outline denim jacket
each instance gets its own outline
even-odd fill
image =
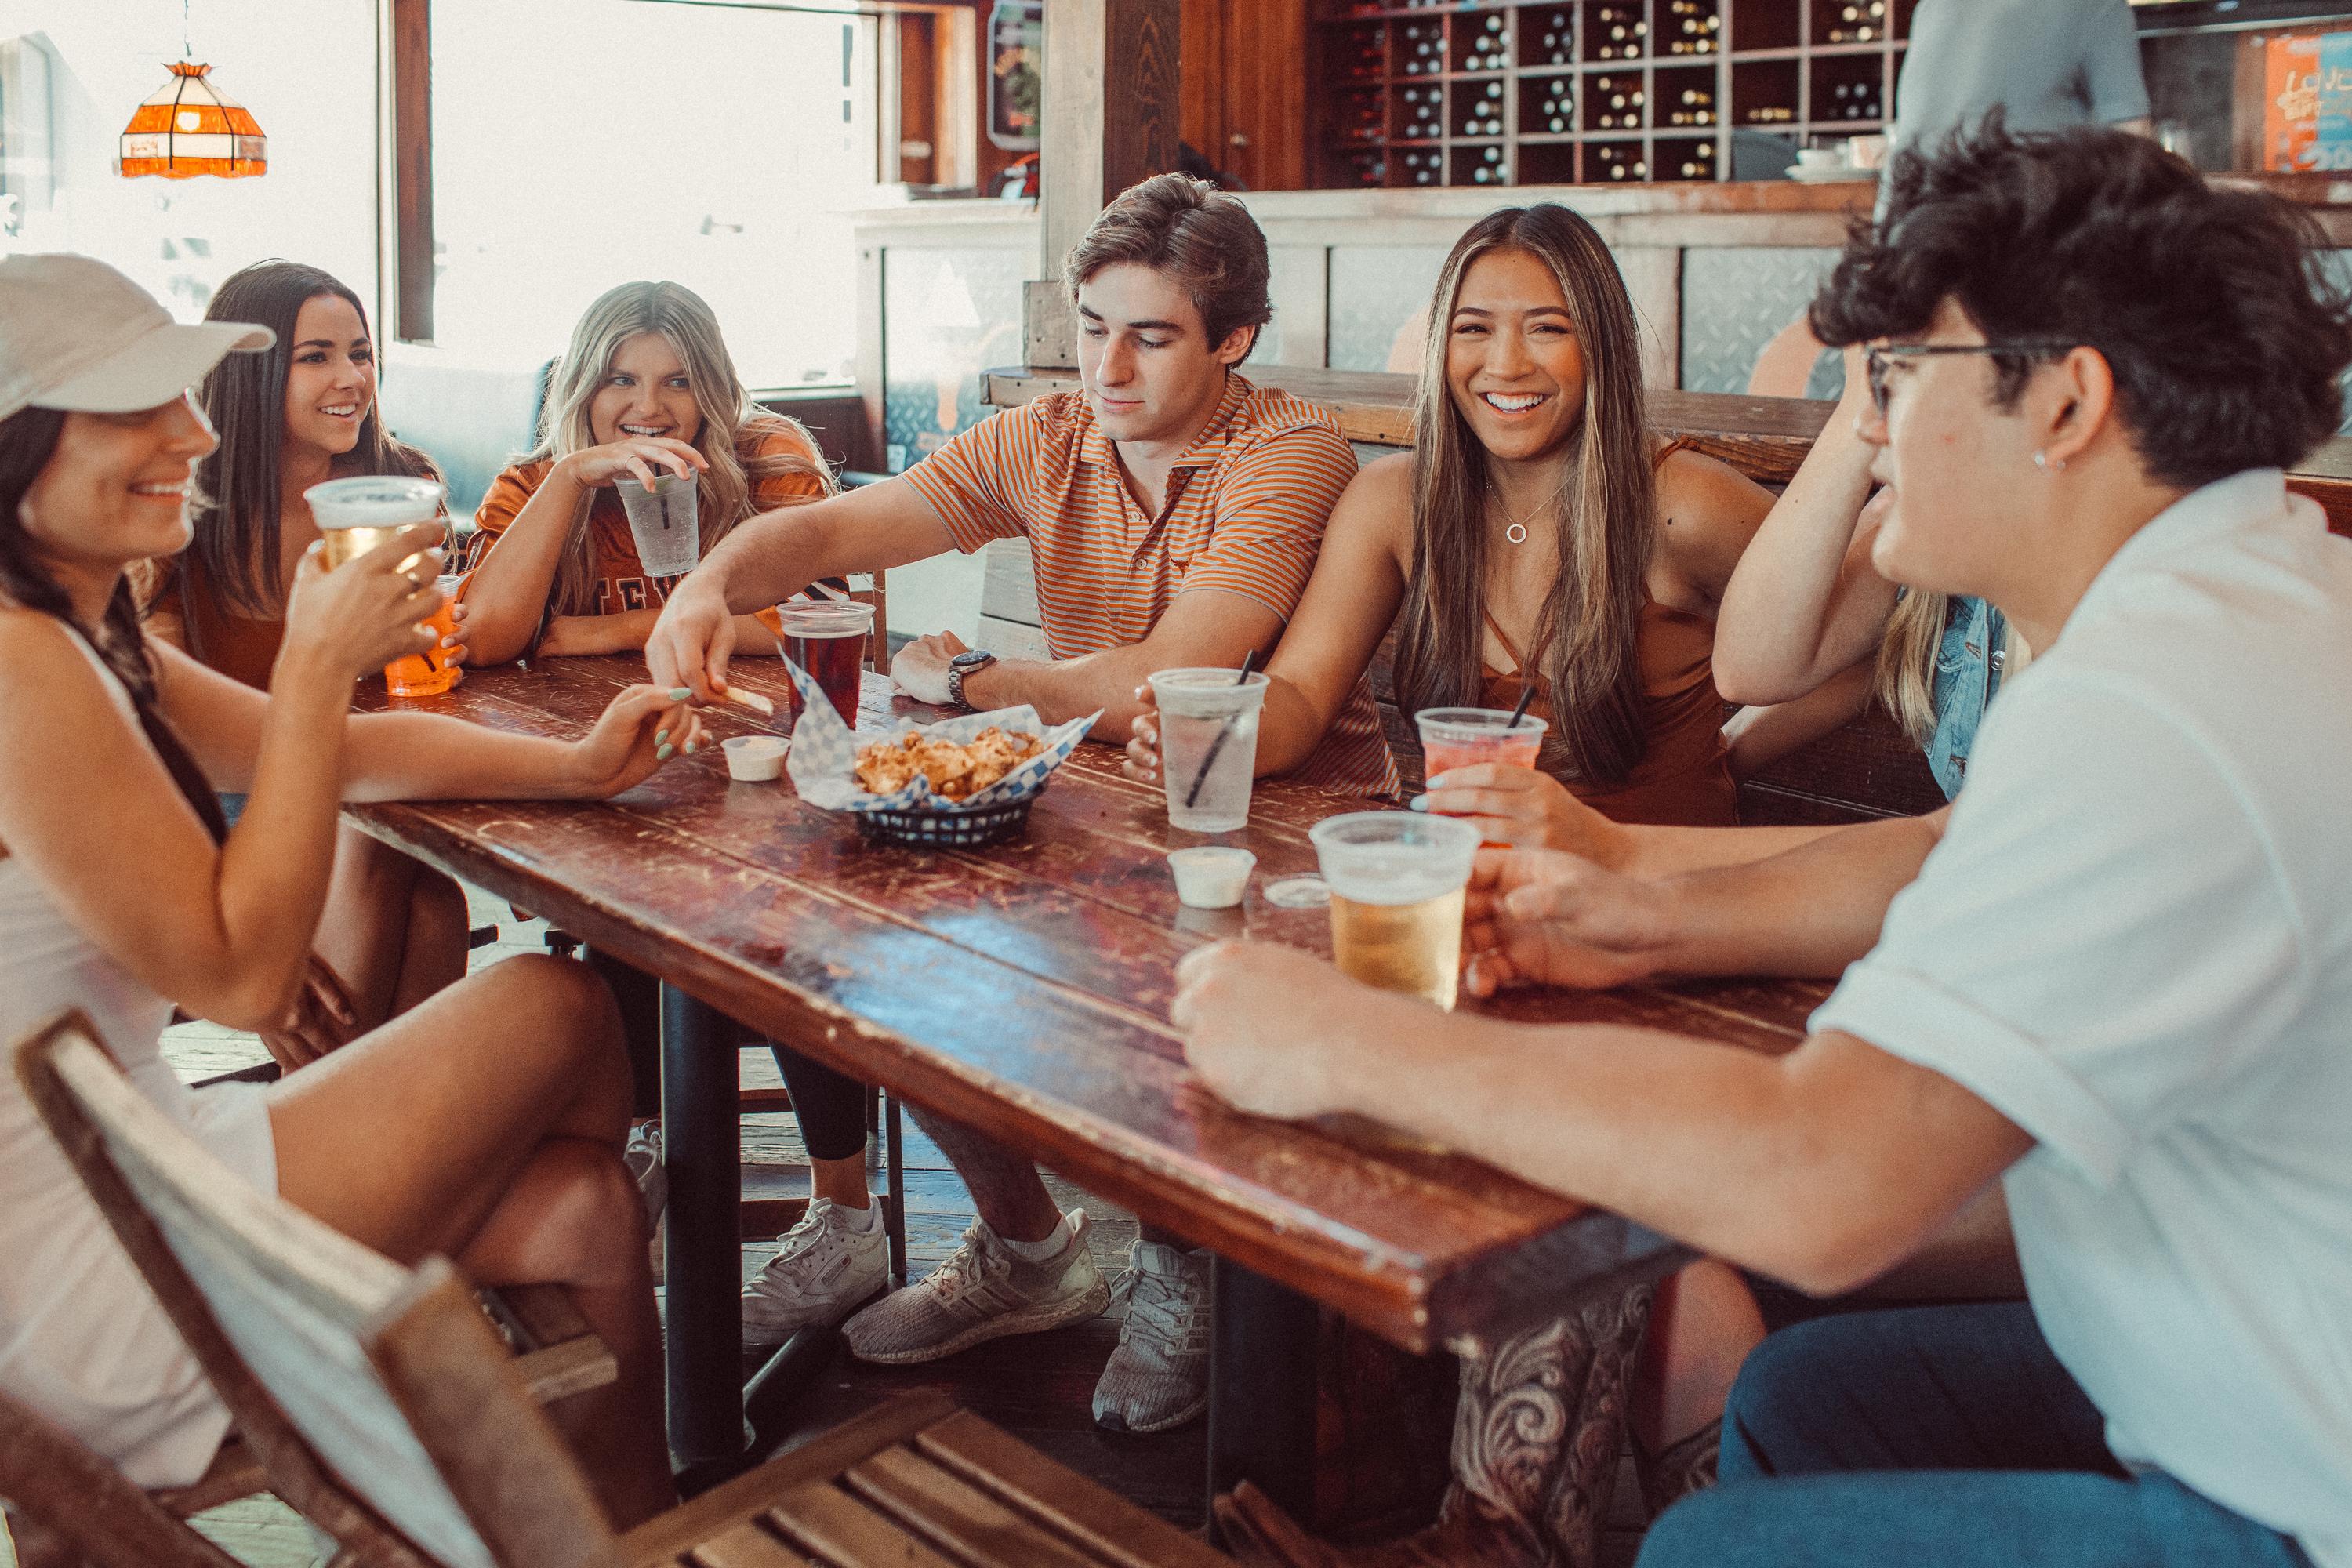
[[[1976,734],[2001,679],[2006,626],[2002,615],[1984,600],[1964,596],[1952,599],[1947,626],[1938,648],[1932,691],[1937,724],[1926,748],[1928,765],[1948,798],[1956,797],[1961,787]]]

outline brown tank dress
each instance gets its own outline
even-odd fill
[[[1537,765],[1604,816],[1623,823],[1710,826],[1738,825],[1738,794],[1722,731],[1726,708],[1712,679],[1713,621],[1644,599],[1637,625],[1636,658],[1643,696],[1646,749],[1623,783],[1601,786],[1579,778],[1568,747],[1555,731],[1547,733]],[[1554,716],[1547,680],[1532,671],[1542,663],[1542,649],[1531,662],[1488,614],[1487,626],[1517,667],[1507,673],[1483,666],[1487,707],[1512,710],[1530,681],[1538,688],[1528,711],[1549,721]],[[1654,461],[1661,466],[1684,442],[1663,446]]]

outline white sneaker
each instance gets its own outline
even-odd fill
[[[653,1282],[658,1285],[665,1281],[665,1241],[662,1231],[667,1198],[667,1179],[660,1120],[653,1119],[632,1128],[624,1150],[624,1163],[637,1184],[646,1210],[650,1240],[649,1263]]]
[[[866,1212],[876,1216],[869,1231],[856,1229],[850,1212],[828,1199],[816,1199],[741,1297],[743,1344],[748,1351],[776,1347],[803,1327],[835,1322],[885,1285],[889,1274],[887,1235],[877,1205]]]
[[[984,1222],[974,1220],[958,1250],[920,1283],[887,1296],[849,1320],[842,1331],[852,1352],[860,1360],[887,1365],[931,1362],[1002,1335],[1043,1331],[1098,1315],[1108,1303],[1108,1289],[1087,1249],[1088,1226],[1083,1210],[1068,1214],[1071,1237],[1051,1258],[1034,1264],[1018,1258]]]
[[[1200,1417],[1208,1405],[1211,1332],[1209,1254],[1139,1240],[1131,1245],[1129,1271],[1118,1280],[1114,1294],[1129,1306],[1118,1344],[1098,1380],[1092,1400],[1093,1420],[1105,1430],[1141,1434],[1170,1430]]]

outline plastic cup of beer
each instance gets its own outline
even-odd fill
[[[1254,779],[1259,718],[1269,679],[1257,671],[1238,681],[1236,669],[1195,668],[1166,670],[1150,676],[1158,706],[1162,775],[1171,826],[1185,831],[1213,834],[1236,831],[1246,826]]]
[[[630,476],[614,481],[641,563],[647,575],[658,578],[680,576],[693,570],[699,561],[698,483],[693,476],[663,471],[648,485]]]
[[[393,542],[402,529],[437,521],[446,489],[436,481],[403,476],[360,476],[311,486],[303,493],[321,534],[324,563],[331,571]],[[425,654],[406,657],[384,668],[387,691],[395,698],[441,695],[455,686],[463,674],[439,643],[456,629],[450,594],[456,578],[442,577],[443,602],[425,624],[435,631],[435,646]],[[416,556],[401,563],[402,570],[409,570]]]
[[[856,730],[861,682],[868,638],[872,631],[874,605],[861,601],[793,601],[776,605],[773,612],[780,652],[816,680],[846,727]],[[795,723],[801,709],[796,687],[789,694]]]
[[[1508,710],[1461,708],[1424,709],[1415,716],[1423,751],[1424,777],[1433,780],[1453,769],[1483,763],[1535,767],[1547,724],[1542,719],[1522,714],[1515,727]]]
[[[1335,959],[1341,971],[1369,985],[1421,996],[1450,1011],[1456,1002],[1467,882],[1479,845],[1478,831],[1466,822],[1407,812],[1354,813],[1324,820],[1309,831],[1328,890]]]

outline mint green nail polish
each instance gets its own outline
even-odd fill
[[[688,700],[692,695],[691,689],[687,688],[673,688],[668,694],[670,700],[677,701],[683,701]]]
[[[1416,812],[1426,813],[1430,809],[1427,795],[1413,796],[1408,803],[1408,809]]]
[[[658,746],[656,752],[656,762],[666,762],[670,758],[674,751],[673,747],[666,743]]]
[[[657,746],[667,742],[669,734],[668,729],[656,730],[656,739]]]
[[[691,755],[696,753],[698,749],[699,741],[688,741],[684,747],[686,754]]]

